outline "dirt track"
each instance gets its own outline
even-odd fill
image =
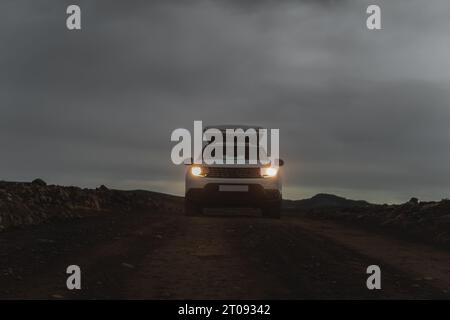
[[[0,234],[0,298],[32,298],[47,299],[76,298],[99,299],[103,298],[148,299],[273,299],[408,298],[450,298],[450,252],[445,251],[323,221],[287,216],[279,220],[267,220],[251,213],[240,215],[214,214],[204,217],[185,217],[181,215],[148,213],[118,214],[74,220],[61,221]],[[65,287],[66,278],[65,269],[70,264],[80,265],[82,272],[82,290],[69,291]],[[370,291],[366,288],[366,267],[376,263],[382,268],[382,290]]]

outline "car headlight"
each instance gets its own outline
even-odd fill
[[[205,175],[205,173],[202,167],[200,166],[192,166],[190,170],[192,175],[200,177]]]
[[[264,177],[274,177],[276,176],[278,172],[278,168],[272,167],[268,167],[266,168],[261,168],[261,175]]]

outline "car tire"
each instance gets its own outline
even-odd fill
[[[184,207],[184,211],[186,216],[201,216],[203,208],[199,205],[190,200],[186,199],[185,202]]]
[[[261,208],[263,218],[281,219],[281,203],[277,203],[275,204],[268,204]]]

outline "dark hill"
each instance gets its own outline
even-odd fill
[[[361,200],[352,200],[330,194],[320,193],[308,199],[297,200],[293,201],[286,201],[285,208],[300,209],[326,208],[345,208],[364,207],[370,205],[368,202]]]

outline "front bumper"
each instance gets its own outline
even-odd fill
[[[186,199],[190,201],[212,207],[242,206],[245,207],[259,207],[280,202],[282,197],[281,192],[277,189],[266,189],[258,184],[253,184],[245,183],[248,187],[248,191],[243,192],[229,191],[219,191],[219,185],[226,185],[226,183],[208,183],[202,188],[192,188],[186,191]],[[238,185],[235,183],[229,183],[229,185]]]

